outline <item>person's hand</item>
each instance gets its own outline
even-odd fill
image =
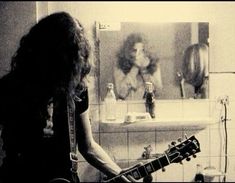
[[[135,179],[130,175],[127,176],[123,175],[121,177],[121,178],[123,181],[124,182],[141,182],[143,181],[139,181]],[[123,169],[120,173],[121,174],[125,173],[126,172],[128,171],[136,168],[143,165],[143,163],[141,162],[137,164],[128,168]]]
[[[141,56],[136,57],[135,61],[135,65],[140,68],[145,68],[149,65],[150,61],[149,58],[143,55],[139,55]]]
[[[107,183],[117,180],[116,178],[120,179],[117,181],[122,182],[142,182],[141,179],[139,181],[135,179],[131,176],[130,175],[126,176],[124,175],[125,173],[126,172],[135,168],[143,165],[142,161],[141,163],[139,163],[133,166],[123,169],[122,169],[120,173],[116,175],[114,175],[110,177],[104,175],[103,180],[102,182],[106,182]]]

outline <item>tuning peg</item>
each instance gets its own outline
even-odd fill
[[[174,140],[173,142],[172,140],[171,145],[175,146],[176,142]]]
[[[176,148],[175,146],[176,150],[179,150],[180,148],[176,146]]]
[[[187,156],[186,161],[190,161],[191,159],[192,158],[188,157]]]
[[[166,170],[163,166],[162,171],[163,172],[167,171]]]
[[[187,157],[190,155],[187,151],[185,154],[186,158]]]
[[[183,162],[182,161],[178,162],[182,165],[183,165]]]
[[[196,158],[198,156],[195,154],[193,154],[193,158]]]
[[[181,155],[178,157],[182,160],[184,157]]]
[[[192,149],[192,152],[193,154],[197,152],[196,151],[195,149]]]
[[[182,142],[182,138],[178,138],[178,142]]]

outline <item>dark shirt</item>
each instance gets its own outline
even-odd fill
[[[52,96],[48,96],[40,92],[33,92],[29,86],[20,81],[15,80],[14,76],[9,75],[0,79],[0,123],[3,127],[1,138],[3,139],[3,150],[6,155],[3,160],[3,164],[0,168],[0,183],[11,183],[15,182],[34,183],[46,183],[51,179],[57,177],[70,178],[71,174],[70,170],[71,164],[69,157],[70,150],[67,115],[66,97],[63,93],[53,96],[54,104],[53,121],[53,128],[54,134],[48,138],[43,132],[43,129],[46,125],[46,118],[47,102]],[[79,96],[82,100],[75,103],[76,107],[76,116],[87,110],[88,106],[88,91],[84,90]],[[76,124],[81,121],[76,120]]]

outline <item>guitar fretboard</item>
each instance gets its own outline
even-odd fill
[[[137,180],[138,180],[160,169],[161,169],[170,164],[168,157],[166,155],[162,155],[162,156],[154,160],[144,164],[139,167],[132,169],[131,170],[119,175],[118,177],[114,177],[114,178],[109,180],[109,182],[121,182],[121,176],[123,175],[127,176],[130,175]]]

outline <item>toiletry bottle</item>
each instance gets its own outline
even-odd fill
[[[104,99],[105,108],[105,112],[106,120],[109,121],[115,121],[116,119],[116,99],[113,87],[114,87],[113,83],[107,83],[107,91],[106,95]]]
[[[194,180],[196,182],[204,182],[204,177],[202,173],[202,169],[201,171],[202,168],[200,164],[197,164],[197,170]]]
[[[155,118],[155,95],[153,89],[153,84],[150,82],[145,82],[145,92],[143,97],[145,100],[146,112],[147,112],[152,116],[150,117]]]

